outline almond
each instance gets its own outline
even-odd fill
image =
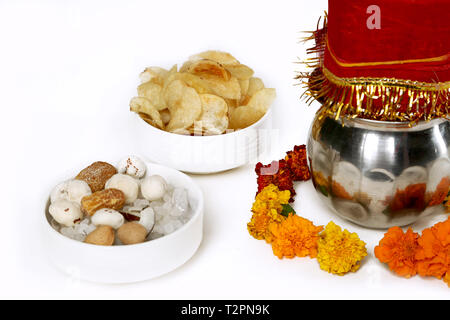
[[[128,222],[121,226],[117,231],[117,235],[119,239],[123,244],[127,245],[141,243],[145,241],[147,235],[147,231],[146,228],[139,224],[135,222]]]
[[[115,238],[115,233],[113,228],[109,226],[108,226],[103,225],[99,226],[87,236],[84,242],[87,243],[96,245],[109,246],[113,245]]]

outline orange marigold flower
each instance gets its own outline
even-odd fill
[[[247,228],[249,232],[254,238],[258,240],[262,240],[266,239],[267,228],[272,221],[271,217],[269,215],[265,214],[260,214],[254,213],[252,216],[251,221],[247,224]]]
[[[449,276],[447,275],[450,271],[450,217],[445,222],[437,223],[433,227],[423,230],[422,235],[418,240],[419,248],[416,254],[418,272],[422,276],[433,276],[440,279],[444,277],[444,275],[447,280]]]
[[[418,249],[418,241],[419,235],[410,228],[404,234],[402,229],[398,227],[393,227],[388,230],[384,237],[375,248],[374,252],[376,257],[380,260],[380,262],[388,264],[389,268],[397,274],[407,278],[416,275],[417,271],[416,261],[415,257]]]
[[[332,222],[330,222],[320,236],[318,243],[318,253],[317,258],[322,270],[338,275],[343,275],[349,272],[356,272],[360,267],[360,263],[367,253],[365,242],[361,241],[356,233],[351,233],[347,230],[342,231],[341,227],[338,226]]]
[[[319,238],[319,234],[323,228],[322,226],[316,227],[311,221],[296,215],[290,215],[280,223],[271,223],[269,226],[269,230],[272,235],[272,248],[274,255],[281,259],[284,257],[288,258],[292,258],[296,256],[301,257],[309,256],[313,258],[317,256],[317,242]]]
[[[253,214],[251,220],[247,225],[249,233],[255,238],[259,240],[264,240],[270,242],[270,235],[268,232],[268,227],[271,222],[281,222],[285,217],[280,214],[284,205],[288,203],[290,198],[290,193],[288,190],[284,191],[280,191],[278,187],[272,184],[267,185],[260,193],[258,193],[253,204],[252,209]]]

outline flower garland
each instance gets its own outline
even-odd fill
[[[324,230],[323,226],[315,226],[311,221],[297,215],[289,204],[294,201],[295,192],[293,182],[310,180],[311,176],[307,162],[306,149],[305,145],[301,145],[288,152],[285,158],[267,165],[257,164],[255,170],[257,177],[258,190],[252,209],[252,216],[247,228],[251,236],[259,240],[264,240],[271,245],[274,255],[280,259],[285,258],[304,257],[317,258],[321,269],[336,275],[343,275],[349,272],[355,272],[359,269],[361,260],[368,254],[364,242],[360,240],[357,234],[342,229],[331,221]]]
[[[326,227],[314,225],[311,221],[297,215],[289,203],[294,202],[295,191],[293,181],[308,181],[311,177],[307,162],[306,146],[294,146],[294,151],[289,151],[284,159],[265,165],[258,163],[255,169],[257,176],[258,189],[252,209],[252,217],[247,226],[250,235],[259,240],[264,240],[271,245],[273,254],[280,259],[286,258],[305,257],[316,258],[321,269],[330,273],[342,276],[350,272],[355,272],[361,267],[361,262],[367,255],[366,245],[357,234],[344,230],[333,222],[329,222]],[[405,232],[399,227],[391,227],[373,250],[379,261],[388,265],[391,271],[402,277],[410,278],[418,274],[422,276],[432,276],[444,280],[450,288],[450,217],[444,222],[438,223],[430,228],[423,230],[421,236],[410,228]],[[450,189],[444,203],[446,212],[450,212]],[[321,191],[327,194],[329,188],[338,189],[339,186],[334,186],[324,179],[326,189]]]
[[[401,228],[397,227],[390,228],[383,238],[375,248],[375,256],[383,263],[388,264],[390,270],[394,271],[397,275],[409,278],[417,274],[423,277],[430,276],[443,279],[450,288],[450,216],[446,221],[438,223],[431,227],[423,230],[421,236],[410,228],[404,233]]]

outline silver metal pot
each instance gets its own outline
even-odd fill
[[[373,121],[363,119],[337,120],[325,116],[321,118],[318,113],[311,127],[308,144],[308,153],[314,185],[320,196],[339,216],[362,226],[379,229],[395,226],[404,226],[412,223],[421,217],[433,214],[442,210],[442,205],[450,186],[450,120],[438,119],[427,122],[422,122],[410,128],[406,123]]]

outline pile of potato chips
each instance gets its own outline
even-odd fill
[[[217,51],[206,51],[191,57],[184,63],[180,69],[175,65],[169,70],[158,67],[148,67],[140,74],[141,84],[137,87],[138,97],[133,98],[130,103],[130,109],[151,125],[160,129],[175,133],[193,135],[215,135],[245,128],[253,124],[263,117],[276,97],[275,89],[265,88],[263,81],[259,78],[253,77],[254,71],[247,66],[242,64],[229,53]]]

